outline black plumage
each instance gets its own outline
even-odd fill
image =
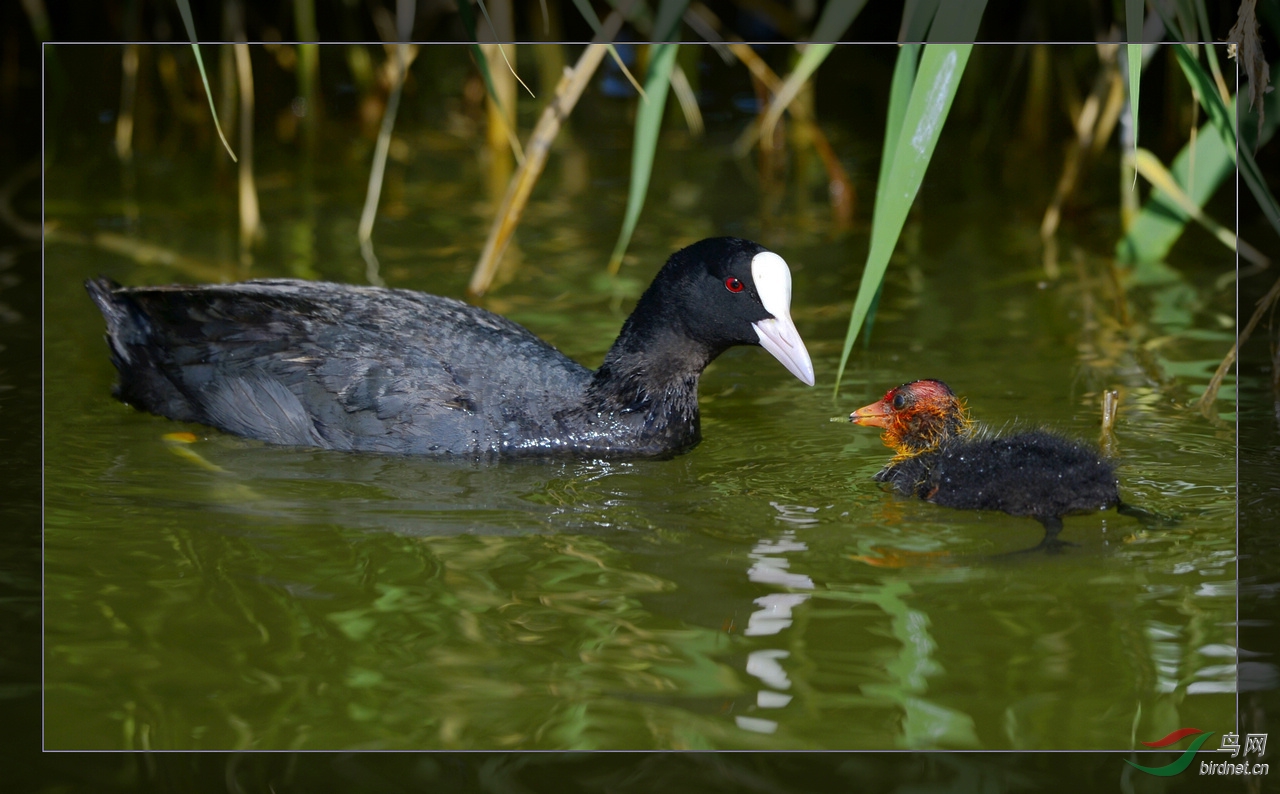
[[[1030,516],[1042,520],[1115,507],[1119,500],[1114,464],[1083,444],[1043,430],[1031,430],[1006,437],[949,439],[937,449],[890,463],[876,475],[876,480],[890,483],[903,495],[915,496],[940,505],[961,509],[997,510],[1017,516]]]
[[[780,257],[747,240],[715,237],[674,253],[638,302],[600,368],[594,372],[574,362],[517,323],[454,299],[403,290],[277,279],[204,286],[123,287],[103,278],[85,284],[106,320],[112,360],[120,374],[115,396],[138,409],[273,443],[350,450],[434,455],[515,456],[566,454],[610,456],[664,456],[687,450],[701,439],[696,385],[704,367],[728,347],[741,344],[764,345],[801,379],[812,384],[812,365],[789,316],[790,274]]]
[[[884,442],[899,453],[876,476],[876,480],[891,484],[899,493],[957,509],[992,510],[1038,519],[1046,528],[1045,546],[1054,544],[1064,516],[1121,506],[1114,461],[1101,455],[1095,447],[1040,428],[1002,436],[975,429],[962,402],[941,381],[927,380],[906,384],[889,391],[882,400],[855,411],[849,421],[884,428]]]

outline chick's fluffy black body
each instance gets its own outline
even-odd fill
[[[1121,502],[1115,462],[1091,445],[1038,428],[1004,435],[981,429],[973,423],[963,402],[943,381],[925,378],[890,389],[880,400],[853,411],[850,422],[883,429],[882,441],[898,454],[874,477],[902,494],[956,509],[996,511],[1038,519],[1046,533],[1038,548],[1053,550],[1064,544],[1057,540],[1065,516],[1114,508],[1137,513]]]
[[[1071,514],[1103,510],[1120,504],[1115,465],[1087,445],[1044,430],[1031,430],[1004,437],[948,438],[936,450],[893,461],[876,475],[876,480],[892,484],[899,493],[953,508],[1003,511],[1011,515],[1033,517],[1045,521]]]

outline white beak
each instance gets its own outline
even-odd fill
[[[752,324],[759,337],[761,346],[781,362],[790,372],[807,385],[812,386],[815,382],[812,362],[790,315],[791,281],[789,268],[781,257],[771,252],[761,252],[754,257],[752,263],[752,274],[759,297],[764,307],[773,317]]]

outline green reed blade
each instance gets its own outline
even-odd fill
[[[641,35],[649,35],[652,41],[652,36],[654,17],[647,4],[641,0],[628,3],[624,0],[607,0],[608,4],[615,10],[623,13],[626,21],[631,23]]]
[[[835,389],[838,390],[852,347],[881,282],[911,206],[917,194],[973,47],[972,44],[929,44],[924,49],[886,182],[878,188],[876,213],[873,219],[870,250],[851,316],[837,372]]]
[[[670,78],[679,44],[674,42],[653,45],[645,86],[649,101],[638,105],[633,147],[631,177],[627,205],[622,228],[610,258],[609,272],[617,273],[643,207],[650,179],[670,82]]]
[[[642,101],[647,102],[648,98],[645,92],[628,68],[612,42],[606,43],[610,55],[616,64],[641,97]],[[601,31],[602,24],[598,16],[587,0],[572,0],[579,12],[591,27],[594,33],[598,35]]]
[[[888,184],[888,177],[901,132],[916,75],[916,70],[922,45],[917,43],[904,44],[899,50],[891,83],[887,122],[877,183],[878,188],[875,196],[874,216],[878,217],[882,211],[880,207],[885,190],[882,188]]]
[[[777,122],[786,108],[791,103],[812,74],[831,53],[837,45],[830,43],[812,43],[805,48],[795,67],[787,76],[772,100],[759,126],[759,136],[765,140],[771,139]]]
[[[1220,134],[1234,146],[1236,130],[1234,117],[1217,94],[1211,78],[1188,47],[1176,41],[1173,45],[1175,55],[1186,78],[1193,88],[1199,95],[1200,104]]]
[[[1181,188],[1171,174],[1153,153],[1140,147],[1136,150],[1135,163],[1136,170],[1155,188],[1159,189],[1172,200],[1183,213],[1200,224],[1211,234],[1233,252],[1238,252],[1240,256],[1254,263],[1265,267],[1268,261],[1242,239],[1238,239],[1234,231],[1228,229],[1206,214],[1201,209]]]
[[[1234,145],[1229,143],[1211,127],[1214,122],[1210,121],[1201,126],[1193,142],[1188,142],[1174,159],[1169,170],[1174,180],[1196,207],[1202,207],[1234,169]],[[1121,261],[1136,262],[1162,261],[1186,227],[1190,217],[1162,190],[1155,188],[1152,192],[1141,212],[1137,215],[1128,232],[1117,244],[1116,255]],[[1280,124],[1280,93],[1272,92],[1266,96],[1264,126],[1260,137],[1254,142],[1257,108],[1249,109],[1247,97],[1238,97],[1242,133],[1240,147],[1251,150],[1268,142]]]
[[[878,188],[875,196],[873,217],[880,217],[883,212],[881,208],[890,170],[892,165],[915,78],[919,55],[923,45],[914,43],[902,45],[899,50],[891,83],[886,129],[877,183]],[[863,323],[863,335],[864,349],[869,348],[871,335],[883,288],[883,281],[880,282],[868,307]],[[936,10],[936,3],[923,11],[930,13]],[[927,28],[928,20],[918,26],[921,31]]]
[[[588,0],[573,0],[575,6],[579,12],[592,28],[593,32],[599,33],[601,25],[601,21]]]
[[[637,109],[628,200],[622,228],[609,261],[609,272],[617,274],[633,233],[646,198],[676,55],[679,48],[678,42],[666,42],[653,45],[645,83],[645,91],[648,101],[642,102]],[[670,33],[674,35],[678,29],[677,24],[688,4],[688,0],[662,0],[658,7],[657,19],[659,23],[670,27]],[[656,23],[653,31],[661,30]]]
[[[915,78],[923,39],[936,14],[939,0],[908,0],[905,8],[901,37],[905,43],[899,49],[891,82],[888,112],[874,204],[873,218],[882,214],[880,206],[897,146]],[[868,348],[883,289],[883,280],[877,287],[863,322],[864,348]]]
[[[974,40],[987,0],[949,0],[937,4],[937,11],[929,30],[927,42],[934,43],[970,42]]]
[[[879,304],[879,293],[887,267],[911,206],[914,202],[972,49],[973,44],[943,44],[948,41],[973,41],[987,0],[955,0],[942,4],[926,0],[907,5],[904,32],[915,34],[925,28],[928,15],[937,13],[928,25],[930,42],[924,49],[911,84],[910,96],[900,121],[896,119],[897,112],[892,106],[888,125],[897,125],[897,131],[885,145],[886,154],[893,152],[888,168],[882,163],[875,204],[870,248],[848,327],[832,392],[837,393],[855,340],[873,306]],[[909,64],[914,64],[914,52],[900,53],[892,88],[901,96],[909,76]]]
[[[233,162],[238,162],[237,158],[226,139],[219,122],[214,101],[199,47],[193,19],[188,0],[177,0],[177,4],[191,43],[217,133],[221,141]]]
[[[1187,79],[1195,87],[1199,100],[1215,127],[1234,156],[1237,131],[1234,114],[1229,111],[1218,92],[1211,77],[1184,43],[1174,43],[1176,57]],[[1267,219],[1276,231],[1280,234],[1280,208],[1265,181],[1253,155],[1251,147],[1243,147],[1239,148],[1239,171]]]
[[[1142,63],[1142,35],[1144,20],[1144,0],[1125,0],[1127,43],[1126,47],[1128,71],[1130,114],[1132,122],[1134,149],[1136,153],[1138,137],[1139,105],[1139,92]]]
[[[809,39],[812,42],[838,42],[843,35],[866,4],[866,0],[831,0],[827,4],[817,22]]]
[[[479,69],[489,97],[506,118],[506,113],[498,97],[489,68],[487,60],[478,43],[475,15],[468,0],[457,0],[456,4],[463,27],[470,41],[469,48]]]
[[[1219,89],[1219,93],[1226,99],[1229,94],[1217,57],[1215,44],[1210,43],[1205,46],[1206,57],[1215,82]],[[1208,19],[1204,0],[1195,0],[1195,15],[1199,25],[1199,30],[1203,33],[1191,38],[1212,42],[1211,28]]]
[[[659,5],[657,15],[651,33],[651,41],[658,42],[679,41],[678,26],[688,5],[688,0],[662,0]]]
[[[482,13],[489,24],[490,30],[494,32],[495,36],[495,44],[498,50],[509,70],[519,84],[529,93],[531,97],[535,96],[532,91],[524,82],[514,68],[507,56],[501,42],[497,40],[497,35],[496,28],[488,12],[483,0],[476,0]]]
[[[812,43],[806,46],[796,64],[776,93],[759,126],[760,136],[766,140],[770,139],[776,124],[782,114],[811,76],[835,48],[834,42],[838,41],[864,6],[866,0],[833,0],[825,7],[810,39]]]
[[[904,8],[903,23],[899,38],[899,43],[918,44],[924,41],[926,34],[936,15],[940,0],[907,0]]]

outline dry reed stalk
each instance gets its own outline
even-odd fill
[[[607,52],[605,44],[616,35],[634,0],[609,14],[600,31],[586,48],[572,69],[567,69],[529,138],[524,158],[510,182],[468,286],[468,294],[477,297],[484,294],[491,284],[499,263],[519,222],[532,190],[543,170],[552,144],[565,120],[573,109]]]
[[[516,109],[517,103],[516,83],[518,79],[512,62],[508,60],[509,70],[490,69],[491,78],[497,101],[492,96],[486,95],[486,114],[487,118],[486,137],[493,161],[500,169],[510,172],[510,166],[504,151],[509,149],[517,164],[523,161],[524,153],[518,138]],[[496,43],[480,43],[479,47],[481,54],[491,66],[494,62],[495,53],[507,59],[501,45]],[[516,47],[512,45],[511,59],[516,59]]]
[[[238,167],[239,221],[239,252],[240,264],[246,268],[252,265],[252,246],[261,239],[263,234],[253,169],[253,130],[254,102],[253,77],[249,50],[241,29],[237,33],[237,41],[234,46],[240,101],[240,117],[239,142],[241,150]]]
[[[1123,110],[1125,102],[1124,83],[1118,68],[1109,71],[1110,76],[1108,93],[1097,126],[1090,152],[1090,157],[1095,157],[1100,154],[1107,144]]]
[[[139,59],[139,44],[131,43],[125,46],[122,58],[121,108],[117,119],[115,145],[118,157],[126,164],[132,160],[132,145],[134,121],[134,108],[136,93]]]
[[[1270,265],[1269,258],[1237,235],[1207,215],[1183,189],[1155,155],[1144,149],[1139,148],[1134,159],[1134,167],[1152,186],[1161,190],[1189,218],[1197,222],[1224,245],[1255,266],[1257,273]]]
[[[392,131],[409,61],[409,51],[412,45],[399,43],[394,45],[388,45],[392,52],[395,68],[392,85],[376,145],[365,201],[358,229],[358,239],[362,256],[366,264],[366,278],[373,285],[386,286],[379,274],[379,263],[372,247],[371,237],[381,191]]]
[[[229,280],[225,269],[217,265],[193,258],[168,248],[125,236],[116,232],[96,232],[89,234],[65,231],[59,227],[56,221],[49,220],[46,224],[44,239],[47,244],[54,243],[89,246],[118,255],[144,266],[161,266],[179,271],[195,282],[224,283]]]
[[[851,227],[856,203],[856,190],[825,135],[814,121],[806,105],[797,102],[789,108],[797,122],[805,126],[808,139],[821,159],[828,174],[828,192],[838,229]],[[769,91],[776,93],[783,84],[782,79],[747,45],[738,39],[727,43],[728,48]],[[735,152],[742,156],[745,152],[737,151],[746,140],[748,149],[757,140],[763,141],[758,129],[761,122],[759,117],[751,124],[756,130],[746,130],[735,144]]]
[[[1104,96],[1110,92],[1111,85],[1110,72],[1115,67],[1104,62],[1103,66],[1095,80],[1093,88],[1080,108],[1075,124],[1076,138],[1075,145],[1070,148],[1053,198],[1043,217],[1040,233],[1042,241],[1047,241],[1055,235],[1061,219],[1062,206],[1074,191],[1079,178],[1085,153],[1091,149],[1098,130],[1098,123],[1102,114]]]
[[[1116,453],[1117,442],[1114,432],[1115,424],[1118,417],[1120,394],[1118,390],[1112,389],[1104,392],[1102,403],[1101,445],[1104,454],[1110,457]]]
[[[695,94],[686,74],[681,67],[677,64],[672,71],[670,83],[672,89],[683,112],[690,134],[694,137],[700,137],[703,133],[705,128]],[[647,101],[642,88],[637,91]]]
[[[1211,416],[1212,407],[1222,382],[1236,359],[1240,346],[1249,338],[1264,314],[1275,305],[1280,296],[1280,280],[1278,280],[1258,302],[1257,307],[1243,331],[1238,335],[1237,339],[1215,372],[1205,390],[1195,405],[1204,416]]]

